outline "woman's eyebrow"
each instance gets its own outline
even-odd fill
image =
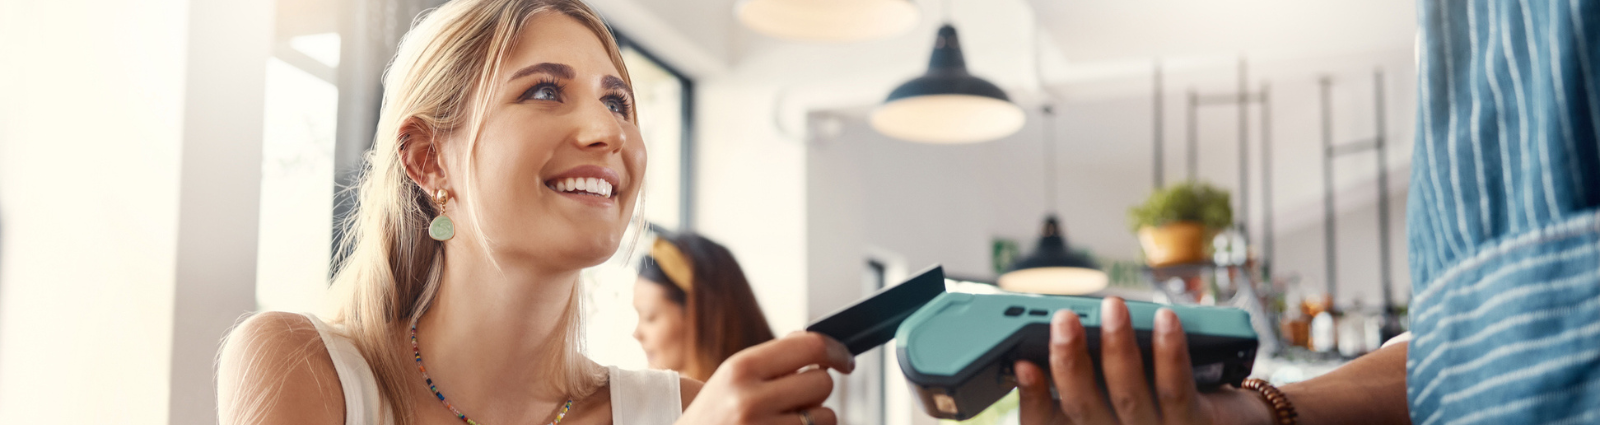
[[[633,93],[630,86],[620,78],[612,75],[607,75],[602,78],[601,84],[603,89],[608,90],[617,89],[626,92],[631,96]]]
[[[568,65],[557,63],[550,63],[546,62],[528,66],[516,71],[507,81],[513,81],[523,77],[538,73],[548,74],[563,79],[572,79],[575,75],[574,69]]]

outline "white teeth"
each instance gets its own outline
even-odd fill
[[[592,194],[603,197],[610,197],[614,190],[613,185],[603,179],[595,178],[567,178],[552,183],[552,187],[559,192],[582,192]]]

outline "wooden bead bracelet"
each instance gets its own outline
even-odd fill
[[[1298,416],[1293,405],[1281,390],[1266,381],[1255,378],[1249,378],[1243,382],[1240,388],[1257,392],[1267,403],[1273,411],[1274,423],[1278,425],[1296,425]]]

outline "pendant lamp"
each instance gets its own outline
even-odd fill
[[[1070,250],[1065,237],[1061,232],[1057,218],[1051,215],[1046,218],[1040,239],[1033,253],[1015,262],[999,278],[997,283],[1003,289],[1015,292],[1066,295],[1081,295],[1103,290],[1108,284],[1108,277],[1093,259],[1082,253]]]
[[[846,42],[869,40],[901,34],[912,27],[918,21],[919,9],[909,0],[744,0],[736,8],[736,15],[743,25],[758,32],[775,37],[805,41]]]
[[[1047,214],[1039,241],[1031,254],[1015,262],[998,278],[997,283],[1002,289],[1017,292],[1062,295],[1081,295],[1099,291],[1108,286],[1109,279],[1094,260],[1085,254],[1071,250],[1055,214]],[[1055,157],[1054,152],[1053,108],[1048,104],[1042,107],[1045,169],[1046,204],[1054,208]]]
[[[1019,131],[1026,120],[1024,111],[1010,100],[1003,90],[991,83],[968,73],[955,28],[946,23],[939,30],[926,73],[901,85],[892,91],[885,102],[871,114],[870,123],[880,133],[907,141],[944,144],[971,143],[995,140]]]

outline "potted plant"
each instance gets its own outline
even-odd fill
[[[1189,181],[1166,187],[1153,193],[1143,204],[1132,207],[1129,211],[1129,224],[1140,240],[1148,264],[1153,267],[1200,262],[1207,259],[1206,243],[1218,232],[1232,225],[1232,214],[1229,192],[1198,181]]]

